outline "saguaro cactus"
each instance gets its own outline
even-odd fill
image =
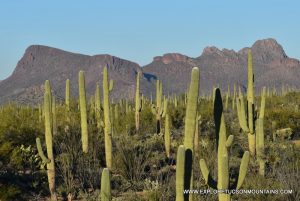
[[[88,134],[87,115],[87,110],[86,99],[85,84],[85,80],[84,73],[85,72],[81,71],[79,73],[79,101],[80,107],[81,125],[81,132],[82,148],[84,153],[88,153]]]
[[[192,70],[191,79],[187,101],[186,114],[185,119],[184,140],[184,145],[186,149],[185,166],[185,168],[190,170],[190,172],[185,172],[187,180],[186,178],[187,183],[185,185],[185,189],[191,189],[193,188],[193,184],[192,167],[194,155],[194,143],[195,127],[196,123],[197,107],[199,92],[199,77],[200,75],[199,68],[195,67]],[[189,200],[192,200],[192,194],[189,195]]]
[[[249,131],[248,135],[249,147],[250,153],[255,154],[255,133],[254,131],[255,127],[254,110],[255,106],[254,105],[254,79],[253,68],[252,57],[251,48],[248,53],[248,77],[247,96],[248,115],[248,125]]]
[[[52,135],[51,122],[50,113],[51,115],[50,104],[51,96],[47,90],[45,90],[44,97],[44,106],[45,126],[45,137],[47,152],[47,156],[43,153],[41,143],[39,138],[36,138],[36,142],[39,155],[46,164],[47,162],[47,172],[49,188],[51,196],[51,201],[57,200],[57,198],[55,190],[55,167],[53,151],[53,142]]]
[[[264,125],[263,127],[264,120],[263,118],[259,118],[257,121],[257,128],[258,126],[257,135],[257,144],[256,142],[257,159],[259,166],[259,175],[264,176],[265,174],[265,168],[264,151]]]
[[[210,187],[215,189],[222,190],[218,195],[220,201],[230,201],[230,190],[234,189],[238,189],[241,187],[247,172],[247,169],[249,161],[249,153],[247,150],[244,154],[242,158],[238,179],[236,184],[230,186],[229,167],[229,162],[228,149],[232,144],[234,137],[235,136],[231,135],[227,138],[226,133],[225,119],[224,118],[221,93],[218,88],[215,93],[214,112],[214,116],[216,127],[216,133],[218,141],[218,147],[217,145],[218,151],[218,181],[215,181],[211,176],[209,172],[208,168],[204,159],[200,159],[200,166],[202,174],[206,182]]]
[[[52,119],[52,94],[51,85],[49,80],[46,80],[45,82],[44,89],[45,93],[48,93],[49,95],[50,101],[49,99],[50,111],[50,124],[51,132],[53,127],[52,122],[53,124]]]
[[[100,201],[110,201],[112,200],[111,193],[110,175],[109,169],[108,168],[104,168],[102,172],[101,181],[101,188],[100,197]]]
[[[40,104],[38,105],[39,119],[40,124],[42,121],[43,116],[43,112]]]
[[[265,162],[264,157],[265,159],[264,150],[264,119],[265,103],[266,93],[266,89],[267,88],[263,87],[261,97],[261,105],[259,114],[259,118],[256,123],[257,123],[257,129],[256,127],[257,132],[256,141],[256,149],[257,159],[259,166],[259,174],[262,176],[266,175],[265,174]]]
[[[108,76],[107,67],[104,67],[103,70],[103,97],[104,117],[104,124],[103,122],[104,127],[104,131],[105,137],[104,135],[105,143],[105,151],[106,161],[106,165],[110,170],[112,166],[112,143],[111,139],[112,135],[111,121],[110,116],[109,95],[109,92],[112,90],[113,86],[113,80],[110,80],[109,84],[108,81]]]
[[[239,98],[237,98],[237,106],[238,110],[237,110],[239,122],[241,127],[244,132],[248,133],[248,141],[250,154],[255,157],[256,151],[255,152],[256,146],[256,133],[255,122],[257,118],[256,111],[255,113],[254,96],[254,88],[253,90],[254,78],[252,60],[252,55],[251,50],[249,50],[248,55],[248,78],[247,99],[247,113],[245,113],[244,101],[243,98],[240,88],[239,89]]]
[[[157,123],[156,129],[156,133],[159,134],[161,130],[161,118],[166,116],[163,110],[162,101],[162,85],[161,81],[157,80],[156,85],[156,106],[154,105],[152,105],[152,109],[151,107],[152,112],[156,117],[156,125]]]
[[[185,173],[185,147],[182,145],[180,145],[177,152],[176,169],[176,201],[184,201],[184,193],[185,187],[184,189]]]
[[[57,133],[57,125],[56,110],[56,100],[54,96],[50,97],[52,98],[52,105],[51,109],[52,115],[52,125],[53,135],[55,136]]]
[[[232,110],[236,109],[235,108],[236,94],[236,84],[234,84],[234,88],[232,102]]]
[[[65,97],[65,104],[67,108],[68,112],[70,109],[70,81],[68,78],[66,81]]]
[[[136,80],[136,86],[135,103],[135,124],[137,132],[139,130],[140,118],[140,111],[141,113],[143,103],[141,98],[140,95],[140,72],[138,72]]]
[[[97,127],[99,130],[101,127],[101,108],[100,93],[100,88],[98,83],[96,84],[95,97],[95,113],[96,117]]]
[[[194,144],[195,156],[198,156],[200,151],[199,146],[199,123],[201,123],[201,115],[197,115],[199,114],[197,112],[196,118],[195,131]]]
[[[167,157],[170,158],[171,141],[170,124],[170,117],[168,113],[168,102],[166,98],[165,100],[165,105],[164,110],[166,114],[165,115],[165,128],[164,132],[165,148]]]
[[[230,89],[228,84],[228,90],[226,94],[225,106],[225,110],[229,109],[228,108],[228,105],[230,93]]]

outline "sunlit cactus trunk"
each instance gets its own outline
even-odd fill
[[[182,145],[180,145],[177,152],[176,167],[176,201],[184,201],[185,196],[184,193],[185,187],[184,189],[185,175],[185,147]]]
[[[255,135],[255,128],[254,109],[255,111],[254,102],[254,79],[253,68],[252,57],[251,48],[248,53],[248,77],[247,96],[248,116],[248,125],[249,131],[248,135],[249,149],[251,155],[255,155]]]
[[[87,115],[87,108],[86,101],[85,82],[84,73],[85,72],[81,71],[79,73],[79,102],[80,108],[81,126],[81,135],[82,145],[82,149],[84,153],[88,153],[88,134]]]
[[[257,126],[256,131],[257,129],[256,142],[256,151],[257,159],[259,166],[259,173],[261,176],[265,176],[265,164],[264,141],[264,119],[265,107],[266,89],[264,86],[262,91],[261,98],[261,105],[259,114],[259,118],[257,120]]]
[[[70,109],[70,81],[68,78],[66,81],[65,97],[65,104],[68,112]]]
[[[95,113],[97,125],[97,128],[100,129],[101,127],[101,105],[100,92],[100,88],[98,83],[96,84],[95,97]]]
[[[194,156],[194,139],[196,123],[197,110],[199,91],[199,79],[200,75],[199,68],[195,67],[192,70],[191,80],[187,99],[187,103],[185,120],[184,137],[184,146],[186,150],[185,163],[185,168],[190,170],[191,171],[185,173],[186,175],[186,179],[187,183],[185,185],[185,189],[193,189],[193,180],[192,167]],[[193,198],[192,194],[189,194],[189,200],[191,201]]]
[[[110,173],[108,168],[104,168],[102,172],[101,180],[101,184],[100,199],[99,201],[110,201],[112,200],[111,191],[110,177]]]
[[[55,164],[53,150],[52,127],[51,129],[51,106],[50,104],[51,96],[49,92],[50,87],[49,81],[46,81],[45,88],[49,87],[48,89],[45,89],[44,98],[44,110],[45,122],[44,120],[45,126],[45,136],[46,146],[47,156],[43,153],[42,146],[39,138],[36,139],[36,142],[39,155],[42,159],[47,165],[47,174],[48,178],[49,190],[51,195],[51,199],[52,201],[56,201],[57,199],[55,187]]]
[[[52,112],[51,110],[52,114],[52,128],[54,137],[56,134],[57,136],[57,122],[56,107],[56,100],[54,96],[52,96],[52,106],[51,108]]]
[[[163,95],[162,89],[162,85],[161,81],[157,80],[156,83],[156,106],[154,105],[153,104],[151,109],[153,114],[155,115],[156,119],[156,132],[158,135],[161,131],[161,118],[165,116],[163,109],[162,102],[162,93]]]
[[[218,142],[217,141],[218,163],[218,181],[214,180],[210,174],[208,168],[204,159],[200,159],[200,166],[202,174],[207,184],[212,188],[224,191],[218,193],[219,201],[231,201],[231,194],[227,191],[234,189],[240,189],[242,185],[246,175],[249,162],[249,152],[244,152],[240,167],[239,175],[236,179],[237,183],[230,186],[229,167],[229,163],[228,148],[232,145],[234,137],[235,136],[231,135],[227,138],[226,132],[226,128],[224,116],[223,111],[222,99],[221,94],[218,88],[215,93],[214,112],[214,116],[216,129],[216,133]]]
[[[113,82],[111,79],[109,83],[108,82],[108,76],[107,67],[104,67],[103,70],[103,98],[104,118],[104,131],[105,149],[106,165],[110,170],[112,167],[112,130],[110,114],[109,95],[109,94],[113,87]]]
[[[200,151],[199,144],[199,124],[201,121],[201,115],[197,115],[199,114],[197,112],[196,118],[195,131],[194,144],[195,156],[199,156]]]
[[[138,72],[136,80],[136,86],[135,103],[135,123],[136,131],[138,131],[140,126],[140,115],[142,108],[143,102],[140,96],[140,72]]]
[[[165,130],[164,134],[165,133],[164,137],[165,143],[165,147],[167,158],[170,158],[171,143],[171,139],[170,124],[170,118],[169,114],[166,114],[165,119]]]

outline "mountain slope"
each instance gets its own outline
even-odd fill
[[[112,96],[116,96],[121,93],[128,96],[132,96],[134,93],[135,77],[137,72],[142,70],[138,64],[109,55],[100,55],[90,56],[72,53],[53,48],[37,45],[28,47],[24,55],[17,65],[12,75],[0,83],[0,101],[15,100],[19,102],[30,102],[34,100],[39,100],[42,98],[43,84],[45,80],[49,79],[56,95],[60,98],[64,98],[65,80],[69,78],[71,82],[71,92],[74,97],[78,94],[78,74],[79,70],[85,70],[86,86],[90,95],[95,89],[95,84],[98,80],[102,84],[102,69],[105,65],[108,67],[109,77],[115,81]]]

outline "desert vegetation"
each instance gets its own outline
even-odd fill
[[[104,201],[115,200],[124,201],[135,200],[156,201],[217,200],[221,201],[238,200],[250,201],[255,200],[291,201],[300,200],[299,184],[300,146],[299,136],[300,128],[300,115],[299,111],[300,93],[295,89],[284,85],[281,90],[267,86],[261,89],[255,89],[251,49],[248,54],[248,83],[245,92],[238,84],[228,87],[228,91],[222,91],[216,86],[209,95],[199,95],[199,80],[204,78],[196,66],[192,69],[189,87],[184,95],[164,94],[162,82],[157,80],[155,98],[147,97],[140,93],[140,81],[142,74],[137,72],[135,100],[126,99],[114,100],[109,96],[114,87],[113,80],[109,80],[107,68],[103,67],[103,83],[95,83],[96,89],[94,96],[87,97],[85,90],[85,75],[83,71],[78,72],[79,97],[70,97],[71,81],[66,79],[65,102],[56,101],[50,82],[46,79],[44,87],[44,101],[38,105],[22,105],[11,102],[0,106],[0,200],[99,200]],[[240,189],[251,190],[291,190],[290,193],[233,193]],[[218,193],[199,193],[209,189]],[[189,193],[183,192],[190,189]]]

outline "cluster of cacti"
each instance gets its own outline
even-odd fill
[[[214,181],[210,174],[207,166],[204,159],[200,159],[200,166],[202,174],[207,184],[212,188],[220,190],[218,194],[219,198],[219,201],[231,201],[230,194],[230,190],[235,189],[239,189],[243,182],[246,175],[249,161],[249,153],[246,151],[243,156],[240,168],[238,179],[236,185],[230,185],[229,167],[229,163],[228,148],[232,145],[234,137],[235,136],[231,135],[227,138],[226,132],[226,128],[223,110],[221,94],[219,89],[215,90],[214,113],[214,117],[215,121],[216,131],[218,142],[217,141],[218,163],[218,181]]]
[[[185,116],[180,116],[180,128],[184,128],[183,145],[179,145],[176,160],[176,201],[193,200],[193,194],[183,192],[194,189],[194,178],[195,162],[199,163],[201,174],[208,186],[218,190],[219,201],[231,201],[231,190],[240,189],[247,173],[250,155],[256,156],[256,160],[259,166],[259,174],[265,177],[265,165],[266,161],[264,141],[264,119],[266,98],[271,92],[264,87],[261,94],[259,113],[254,104],[254,82],[251,49],[248,54],[248,74],[247,105],[245,106],[243,94],[240,87],[233,86],[232,95],[228,86],[225,103],[223,105],[220,89],[213,86],[212,93],[206,99],[199,97],[200,73],[199,68],[193,67],[191,74],[191,79],[188,91],[183,96],[163,95],[162,82],[157,79],[156,86],[156,104],[152,106],[152,94],[150,100],[140,94],[140,81],[141,73],[137,72],[136,81],[135,102],[130,102],[126,99],[110,100],[110,93],[113,87],[113,81],[108,79],[108,67],[103,68],[103,98],[101,102],[100,91],[100,85],[96,83],[95,93],[87,102],[84,72],[80,70],[78,79],[79,93],[79,103],[82,147],[83,153],[89,152],[89,138],[88,127],[92,135],[93,129],[100,135],[104,134],[104,145],[106,166],[103,170],[101,180],[100,200],[112,200],[111,181],[111,175],[113,164],[113,148],[112,137],[116,146],[125,129],[129,138],[136,134],[140,137],[141,132],[144,127],[145,123],[141,124],[149,111],[149,118],[145,120],[151,122],[156,121],[156,133],[162,135],[154,135],[164,146],[168,164],[174,160],[171,154],[172,146],[177,147],[181,139],[175,132],[176,113],[180,110],[185,109]],[[60,130],[60,123],[57,119],[56,113],[60,111],[56,104],[56,99],[52,95],[50,81],[45,81],[44,107],[38,107],[39,122],[45,122],[45,138],[47,150],[47,155],[43,153],[41,142],[38,137],[36,141],[38,152],[43,162],[47,164],[47,172],[51,199],[56,201],[55,182],[55,167],[53,151],[53,138]],[[217,180],[213,179],[205,160],[202,158],[205,152],[214,150],[200,150],[199,142],[201,141],[200,136],[201,121],[210,126],[206,115],[201,113],[202,101],[207,101],[209,108],[213,102],[217,153]],[[230,151],[235,136],[226,134],[225,116],[236,107],[240,128],[248,134],[249,152],[245,151],[242,157],[238,176],[232,176],[229,165]],[[73,112],[70,105],[70,80],[66,79],[65,106],[68,116]],[[277,130],[274,122],[272,129],[274,141],[278,135],[291,135],[290,128]],[[118,126],[122,124],[124,116],[136,119],[131,125],[126,118],[123,131],[118,133]],[[174,144],[171,143],[171,127],[173,136]],[[155,165],[144,168],[162,168]],[[95,145],[91,143],[90,148],[90,153]],[[161,133],[162,122],[165,127]],[[182,119],[184,119],[184,127],[182,127]],[[232,110],[229,107],[232,100]],[[94,143],[91,134],[90,141]],[[297,146],[299,141],[294,142]],[[173,113],[172,108],[176,108]],[[88,158],[87,154],[83,156]],[[236,90],[238,88],[238,96]],[[155,118],[151,113],[155,114]]]

